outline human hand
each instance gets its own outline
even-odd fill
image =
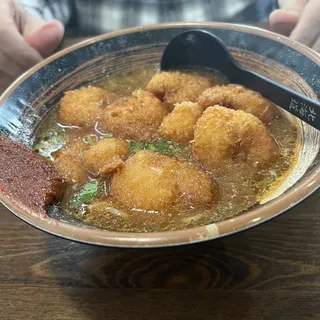
[[[20,75],[34,65],[52,53],[56,48],[62,39],[64,32],[64,28],[60,22],[56,21],[45,21],[37,17],[29,15],[15,0],[0,0],[0,10],[1,14],[0,25],[0,94]]]
[[[320,52],[320,0],[278,0],[280,9],[278,9],[271,13],[270,18],[270,24],[273,30],[284,35],[291,36],[289,37],[310,47],[316,51]]]

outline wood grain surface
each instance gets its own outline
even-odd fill
[[[49,235],[30,226],[21,221],[0,205],[0,319],[10,320],[29,319],[51,320],[56,319],[109,319],[156,320],[170,319],[259,320],[263,319],[278,320],[302,320],[307,319],[320,320],[320,192],[317,192],[303,203],[277,218],[259,227],[225,238],[196,245],[165,249],[139,250],[109,249],[75,243]]]
[[[48,235],[24,223],[7,211],[4,207],[0,207],[0,319],[14,320],[19,319],[219,319],[290,319],[294,320],[309,319],[320,319],[320,216],[319,211],[320,201],[318,192],[302,204],[283,215],[263,225],[227,238],[191,246],[152,250],[128,250],[103,248],[75,243]]]

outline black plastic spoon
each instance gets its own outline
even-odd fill
[[[260,93],[266,98],[295,116],[317,129],[320,130],[320,102],[309,98],[254,72],[248,70],[240,66],[235,60],[221,40],[207,31],[199,30],[192,30],[180,34],[171,40],[164,51],[161,62],[161,70],[166,71],[176,69],[181,69],[193,67],[198,67],[216,70],[222,73],[228,78],[230,82],[240,84]]]

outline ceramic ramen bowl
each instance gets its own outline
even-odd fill
[[[55,108],[64,92],[102,79],[108,75],[118,74],[139,67],[160,62],[161,55],[166,44],[179,33],[193,29],[204,29],[218,36],[229,48],[237,61],[245,67],[259,73],[308,96],[316,99],[320,98],[320,56],[309,48],[273,33],[253,27],[219,23],[174,23],[135,28],[111,33],[77,44],[54,55],[34,67],[13,83],[0,99],[0,132],[5,135],[30,147],[33,145],[37,130],[49,112]],[[245,213],[231,219],[199,227],[176,231],[145,233],[112,232],[84,225],[59,216],[46,215],[42,216],[26,212],[15,203],[0,193],[0,200],[8,209],[21,219],[35,227],[54,235],[80,242],[106,246],[129,247],[158,247],[199,242],[224,236],[261,224],[297,205],[317,189],[320,183],[320,164],[319,147],[320,135],[318,131],[289,115],[299,128],[299,153],[298,160],[289,174],[273,193],[269,194],[264,201]],[[310,110],[301,110],[308,117]]]

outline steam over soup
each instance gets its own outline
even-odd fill
[[[53,112],[40,129],[34,149],[51,160],[67,185],[63,199],[58,208],[62,215],[70,216],[87,224],[112,231],[149,232],[184,229],[220,221],[243,213],[275,189],[288,173],[296,160],[297,150],[297,128],[277,107],[257,93],[235,84],[228,84],[221,74],[200,70],[184,70],[172,72],[157,72],[153,66],[119,76],[110,76],[101,82],[67,92],[61,100],[59,108]]]

